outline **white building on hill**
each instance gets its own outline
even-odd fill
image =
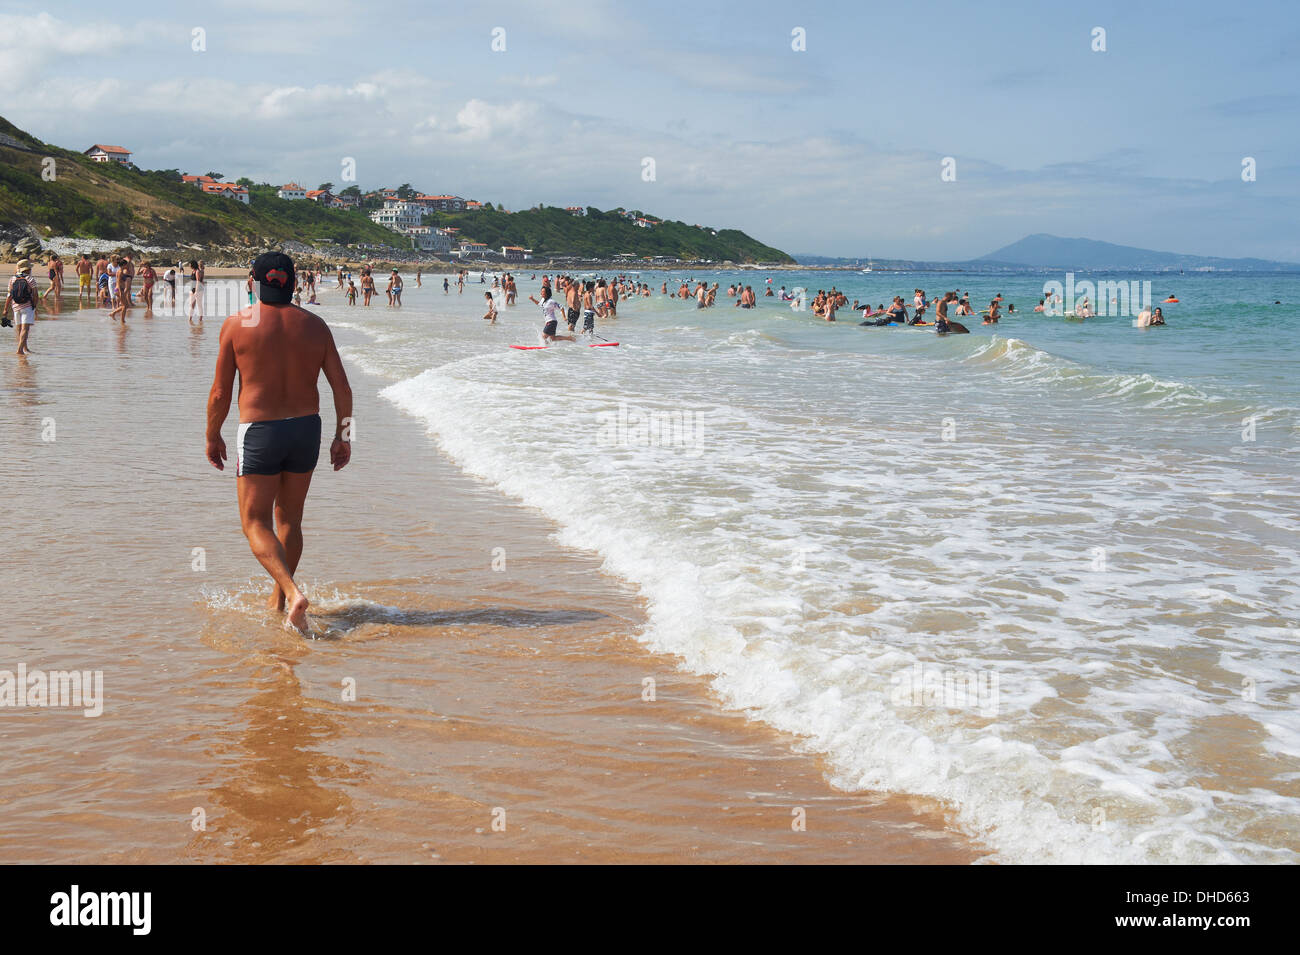
[[[385,200],[382,208],[370,213],[370,218],[376,223],[398,232],[404,233],[413,228],[421,227],[423,223],[424,207],[419,204],[395,199]]]
[[[84,151],[84,154],[96,162],[117,162],[124,165],[131,165],[131,152],[123,147],[114,145],[96,144]]]

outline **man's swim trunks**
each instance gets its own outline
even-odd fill
[[[275,475],[286,471],[292,473],[307,473],[313,471],[318,462],[322,427],[319,414],[259,422],[241,423],[238,427],[236,476],[255,475]]]

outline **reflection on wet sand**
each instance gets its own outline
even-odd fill
[[[203,859],[230,862],[274,861],[304,863],[356,861],[352,853],[327,839],[325,829],[346,829],[353,817],[352,801],[344,787],[364,784],[367,775],[345,761],[320,750],[343,731],[340,722],[327,713],[320,702],[306,697],[294,668],[310,651],[302,645],[252,653],[237,665],[253,694],[231,715],[244,728],[223,732],[206,751],[215,769],[206,778],[213,805],[205,808],[207,829],[192,838],[188,852]]]
[[[7,385],[10,392],[22,406],[35,408],[43,403],[37,388],[36,370],[26,355],[16,356]]]
[[[200,357],[202,353],[204,330],[204,324],[201,322],[195,323],[191,322],[189,326],[190,330],[190,334],[188,340],[191,357],[196,359]]]

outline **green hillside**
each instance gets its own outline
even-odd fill
[[[132,234],[144,245],[267,246],[291,240],[316,246],[362,244],[409,249],[408,239],[372,222],[365,210],[329,209],[311,201],[278,199],[273,186],[238,180],[249,187],[251,204],[205,193],[181,180],[180,170],[140,170],[113,163],[95,163],[80,153],[44,143],[0,117],[0,228],[35,227],[41,235],[122,241]],[[616,210],[604,212],[592,208],[581,218],[557,208],[540,207],[512,214],[489,208],[471,212],[426,216],[426,223],[459,228],[460,238],[481,241],[497,252],[504,245],[523,246],[536,254],[608,259],[621,255],[743,262],[793,262],[783,251],[762,244],[739,230],[702,228],[680,222],[663,222],[651,228],[639,228]],[[42,175],[47,159],[55,160],[53,180]]]
[[[596,258],[609,258],[621,253],[629,253],[637,257],[662,256],[684,259],[743,262],[793,262],[786,253],[757,241],[739,230],[702,228],[677,221],[666,221],[649,228],[638,227],[615,210],[605,212],[589,207],[585,217],[574,216],[557,207],[541,207],[513,213],[490,210],[437,214],[425,218],[426,223],[459,228],[462,236],[479,241],[498,251],[502,245],[518,245],[533,250],[535,255],[568,255]]]
[[[111,163],[95,163],[81,154],[41,142],[0,117],[0,226],[34,226],[43,234],[122,241],[130,232],[146,243],[164,245],[180,243],[260,245],[292,239],[306,243],[364,243],[406,246],[405,240],[373,222],[361,211],[324,208],[313,202],[283,200],[255,186],[252,205],[205,193],[181,181],[179,170],[140,171]],[[55,179],[48,181],[42,176],[44,158],[54,158]]]

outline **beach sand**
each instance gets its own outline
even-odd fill
[[[350,367],[357,404],[353,463],[341,473],[318,469],[305,521],[306,553],[299,573],[326,637],[308,641],[284,632],[263,605],[269,589],[238,528],[233,477],[234,410],[224,429],[232,460],[221,474],[203,460],[204,412],[220,322],[192,328],[181,318],[133,312],[125,330],[96,309],[77,310],[73,293],[57,317],[41,317],[28,361],[5,354],[0,373],[9,400],[0,411],[11,445],[0,470],[11,493],[3,518],[9,586],[0,668],[103,670],[104,714],[47,708],[0,709],[0,740],[9,758],[0,786],[0,861],[11,863],[632,862],[967,863],[985,852],[950,828],[943,806],[917,798],[833,790],[817,757],[800,753],[798,741],[720,707],[705,683],[635,641],[644,613],[634,588],[604,573],[594,555],[562,548],[545,518],[463,474],[438,452],[419,424],[376,396],[384,383]],[[333,421],[328,388],[322,383],[326,430]]]

